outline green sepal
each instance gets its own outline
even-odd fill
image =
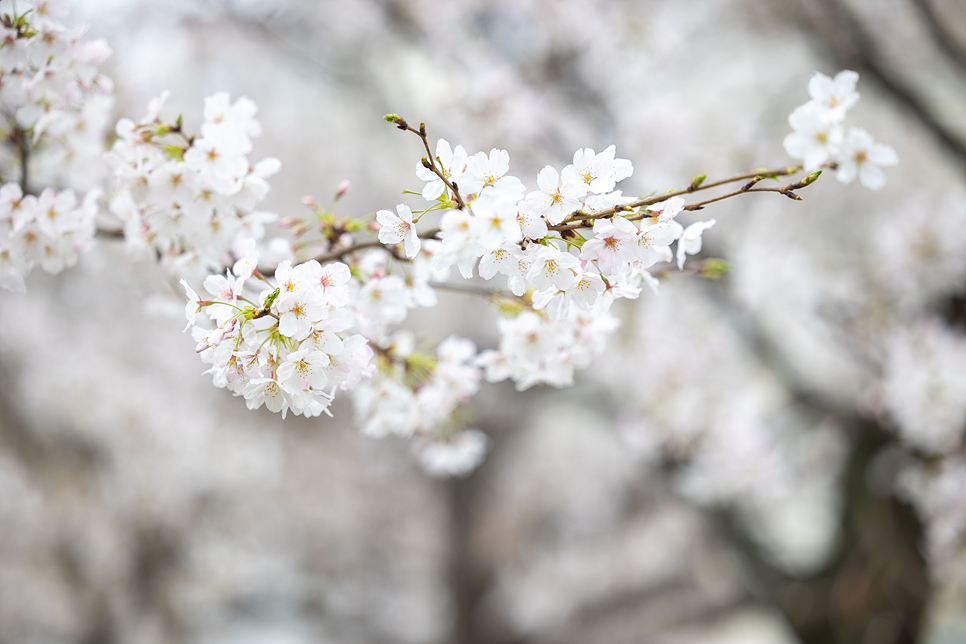
[[[801,182],[802,188],[809,185],[818,179],[818,177],[822,174],[822,170],[818,170],[805,177]]]
[[[185,149],[178,145],[169,144],[162,146],[162,150],[167,158],[178,161],[183,161]]]
[[[276,288],[275,290],[266,297],[264,304],[264,309],[269,309],[280,294],[280,288]]]

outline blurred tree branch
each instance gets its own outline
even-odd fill
[[[966,47],[959,43],[954,37],[943,25],[943,20],[937,13],[930,0],[911,0],[912,4],[920,11],[923,21],[930,32],[938,48],[956,65],[966,74]]]
[[[781,609],[804,644],[824,644],[828,642],[874,642],[878,644],[912,644],[916,642],[929,588],[926,564],[919,549],[923,529],[911,508],[870,485],[869,467],[888,445],[895,445],[895,436],[877,420],[829,399],[807,386],[789,361],[752,314],[718,286],[709,284],[705,290],[710,300],[723,312],[722,316],[747,343],[753,354],[782,381],[804,412],[822,422],[832,420],[850,440],[850,452],[843,472],[842,491],[844,500],[841,543],[823,568],[805,578],[797,578],[777,568],[747,535],[734,511],[719,512],[716,522],[727,539],[736,545],[746,560],[756,582],[762,584],[763,598],[770,599]]]

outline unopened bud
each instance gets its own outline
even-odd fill
[[[269,309],[274,302],[278,297],[280,293],[280,288],[276,288],[273,292],[266,297],[264,304],[264,309]]]
[[[408,123],[400,115],[393,113],[384,116],[384,119],[388,122],[396,125],[399,129],[404,130],[408,129]]]
[[[278,219],[278,226],[285,228],[295,225],[299,220],[298,218],[290,216],[286,216]]]
[[[689,187],[689,190],[693,191],[698,189],[700,187],[707,177],[706,173],[701,175],[696,176],[692,181]]]
[[[312,196],[307,195],[302,197],[301,202],[304,205],[310,208],[318,208],[318,205],[316,201]]]
[[[350,181],[347,179],[345,179],[340,182],[335,195],[335,200],[339,199],[345,195],[349,189],[350,185]]]
[[[807,186],[816,181],[818,177],[822,174],[822,170],[818,170],[810,174],[801,181],[802,188],[803,187]]]

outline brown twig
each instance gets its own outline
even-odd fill
[[[431,287],[435,289],[477,295],[481,295],[489,297],[501,297],[509,299],[517,298],[518,296],[508,292],[498,289],[485,288],[468,285],[463,285],[443,283],[439,284],[431,284]]]
[[[339,260],[351,253],[368,248],[375,248],[379,247],[388,248],[376,239],[357,242],[343,248],[329,251],[313,258],[321,263],[329,261]],[[438,228],[433,228],[417,235],[421,239],[431,239],[436,237],[441,230]]]
[[[684,209],[690,211],[699,210],[708,204],[750,192],[773,192],[782,194],[794,200],[802,200],[794,191],[812,184],[817,176],[816,172],[799,182],[781,187],[753,187],[759,182],[767,178],[794,174],[802,170],[799,165],[778,169],[751,171],[725,179],[697,186],[693,183],[687,188],[657,195],[612,208],[593,213],[577,211],[564,219],[564,223],[553,226],[548,226],[549,230],[560,232],[572,231],[590,227],[594,220],[612,217],[622,212],[629,212],[637,208],[660,202],[673,197],[744,180],[751,180],[740,189],[703,201],[688,205]],[[626,218],[631,222],[652,216],[647,210],[643,210]]]
[[[938,48],[955,64],[964,72],[966,72],[966,48],[959,44],[943,24],[944,20],[937,13],[929,0],[912,0],[912,4],[919,9],[924,22]]]
[[[442,169],[438,167],[428,139],[425,123],[421,122],[418,129],[411,127],[405,119],[394,114],[386,116],[386,120],[396,125],[398,129],[411,132],[419,136],[428,155],[422,158],[422,164],[442,180],[444,184],[451,192],[460,210],[464,209],[466,205],[458,189],[457,185],[446,177]]]

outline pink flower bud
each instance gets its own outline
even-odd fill
[[[337,200],[344,196],[348,190],[350,186],[350,181],[346,179],[341,181],[338,187],[335,195],[335,199]]]

